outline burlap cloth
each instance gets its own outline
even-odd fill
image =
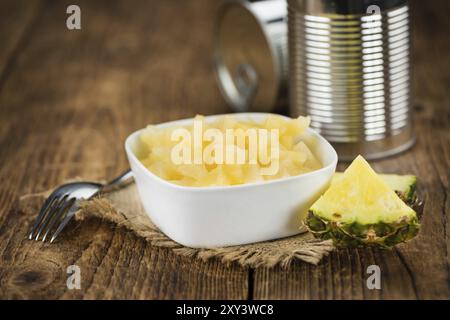
[[[98,198],[81,202],[79,211],[74,218],[79,221],[89,217],[104,219],[133,232],[138,236],[143,238],[154,246],[168,248],[177,254],[205,260],[216,258],[226,264],[235,262],[243,266],[252,267],[272,267],[279,265],[285,269],[292,261],[298,260],[317,265],[325,255],[334,250],[331,241],[322,241],[314,239],[310,233],[305,232],[298,235],[282,239],[237,246],[214,248],[192,248],[181,245],[169,238],[155,226],[145,212],[141,204],[135,183],[124,188],[113,191]],[[39,207],[50,192],[41,193],[22,196],[19,201],[20,210],[30,216],[35,215]]]

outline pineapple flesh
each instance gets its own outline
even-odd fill
[[[389,247],[408,240],[412,238],[418,233],[420,226],[416,212],[404,202],[413,204],[415,197],[415,176],[404,176],[386,175],[382,177],[376,174],[363,157],[358,156],[343,174],[335,175],[329,188],[310,209],[306,224],[311,232],[317,237],[323,239],[332,239],[336,246],[354,247],[368,245],[372,246]]]
[[[390,189],[395,191],[400,198],[409,206],[411,207],[415,205],[417,201],[416,184],[416,176],[412,175],[407,175],[385,174],[379,174],[379,177],[388,185]],[[337,181],[343,177],[343,172],[336,172],[333,177],[331,184]]]

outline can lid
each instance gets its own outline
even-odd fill
[[[271,111],[277,99],[280,83],[281,72],[273,45],[264,27],[264,23],[252,12],[251,5],[245,2],[234,1],[225,3],[220,9],[215,34],[215,52],[214,61],[217,79],[222,94],[233,109],[237,111]]]

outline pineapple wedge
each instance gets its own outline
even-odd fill
[[[415,196],[415,179],[411,176],[400,179],[394,176],[390,176],[385,180],[373,170],[363,157],[358,156],[343,174],[335,176],[329,189],[313,205],[310,209],[306,224],[311,232],[317,237],[323,239],[332,239],[336,246],[354,247],[367,245],[385,247],[390,247],[398,243],[406,241],[412,238],[418,233],[420,226],[416,212],[404,202],[394,190],[400,188],[399,192],[403,198],[412,200]],[[411,182],[405,189],[404,184],[407,179]]]

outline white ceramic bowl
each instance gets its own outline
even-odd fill
[[[160,178],[148,170],[137,158],[140,148],[138,138],[142,130],[137,131],[129,136],[125,143],[126,152],[133,172],[142,203],[151,220],[169,237],[180,244],[191,247],[213,247],[237,245],[274,239],[293,235],[302,232],[300,228],[310,206],[327,188],[335,170],[337,162],[337,154],[331,145],[312,129],[308,130],[302,138],[323,165],[321,169],[305,174],[272,181],[220,187],[187,187],[174,184]],[[241,113],[232,115],[238,119],[248,119],[260,121],[270,115],[266,113]],[[192,119],[185,119],[157,125],[163,127],[192,124]],[[205,121],[212,121],[223,115],[205,117]]]

